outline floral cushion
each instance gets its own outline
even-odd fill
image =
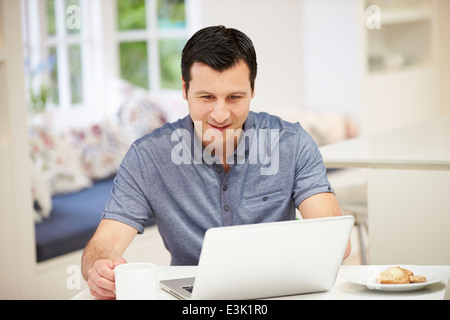
[[[121,104],[117,114],[117,122],[121,131],[127,139],[129,144],[167,122],[167,118],[160,101],[150,94],[150,92],[142,88],[133,85],[121,80],[117,86],[118,88],[119,99]]]
[[[113,176],[116,172],[123,158],[129,147],[129,145],[125,139],[123,139],[117,127],[107,121],[103,121],[102,123],[76,128],[69,129],[63,136],[67,143],[82,151],[81,156],[81,163],[86,175],[91,179],[97,180],[107,178]]]
[[[73,147],[68,144],[59,136],[50,131],[46,126],[31,125],[29,128],[29,136],[30,156],[36,168],[41,172],[43,177],[48,183],[50,191],[52,195],[74,192],[92,185],[92,181],[85,173],[81,161],[82,150],[78,148]]]
[[[114,92],[117,98],[118,107],[114,108],[115,119],[105,116],[104,120],[90,125],[65,128],[57,134],[53,129],[52,113],[46,113],[30,117],[29,132],[30,155],[34,165],[48,183],[51,195],[70,193],[92,186],[94,180],[98,180],[114,176],[126,152],[134,141],[158,127],[162,126],[167,120],[161,101],[144,89],[133,85],[120,79],[119,85]],[[38,121],[41,117],[44,121]]]

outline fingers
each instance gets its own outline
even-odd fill
[[[98,299],[105,300],[110,300],[115,299],[116,296],[114,290],[110,290],[103,288],[100,286],[95,281],[90,278],[89,277],[88,282],[87,282],[90,288],[90,291],[91,295]]]
[[[88,272],[88,280],[87,282],[90,288],[90,291],[93,296],[98,299],[115,299],[115,274],[113,270],[115,265],[123,263],[120,259],[115,261],[101,259],[96,261],[93,266]]]
[[[122,258],[119,258],[113,261],[113,268],[114,268],[119,265],[122,264],[128,263],[127,262],[126,260]]]

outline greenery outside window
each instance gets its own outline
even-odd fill
[[[90,49],[88,38],[88,27],[81,18],[80,12],[86,9],[86,0],[22,0],[24,29],[26,68],[28,80],[27,84],[30,100],[30,108],[34,111],[42,111],[48,103],[56,107],[65,108],[69,106],[80,106],[86,103],[86,88],[89,84],[86,71],[86,62],[84,57],[88,56]]]
[[[120,66],[120,77],[144,88],[156,91],[167,89],[181,89],[181,74],[180,67],[181,51],[188,37],[186,6],[185,0],[117,0],[117,32]]]

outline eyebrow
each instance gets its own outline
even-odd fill
[[[214,94],[205,90],[202,90],[195,92],[195,95],[214,95]],[[235,91],[228,94],[229,95],[247,95],[247,92],[245,91]]]

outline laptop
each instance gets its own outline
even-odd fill
[[[180,299],[218,299],[222,300],[235,299],[254,299],[326,291],[333,287],[349,240],[354,221],[354,216],[341,216],[337,217],[323,218],[222,227],[208,229],[205,235],[198,266],[196,278],[171,279],[159,281],[161,288]]]

